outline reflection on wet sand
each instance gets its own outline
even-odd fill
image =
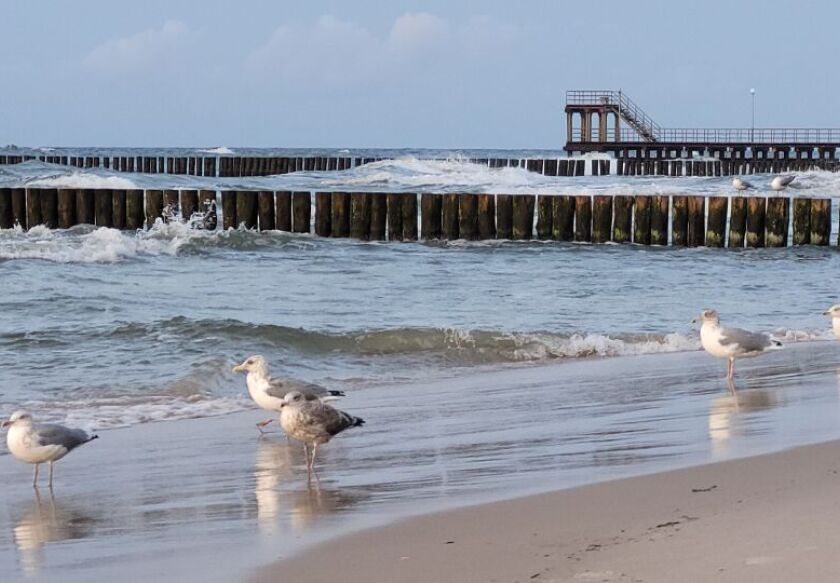
[[[732,382],[729,387],[730,394],[713,399],[709,414],[708,421],[709,434],[712,444],[712,455],[719,455],[727,453],[729,440],[737,436],[745,436],[758,432],[758,426],[751,427],[745,415],[750,413],[766,411],[784,403],[776,389],[750,389],[738,391]]]
[[[263,438],[258,445],[254,471],[255,497],[257,505],[257,518],[260,531],[264,536],[289,529],[293,532],[304,530],[314,525],[320,518],[346,510],[363,499],[364,495],[331,489],[322,485],[320,480],[307,481],[303,468],[305,463],[302,445],[296,441],[289,442]]]
[[[35,490],[35,500],[16,520],[13,529],[13,536],[17,549],[21,569],[28,578],[37,575],[44,563],[44,547],[49,543],[90,537],[94,531],[97,522],[93,517],[77,509],[56,501],[52,492],[42,498],[39,492]]]

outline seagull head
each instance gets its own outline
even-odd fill
[[[828,315],[834,318],[840,317],[840,304],[835,304],[829,308],[824,312],[823,313],[824,315]]]
[[[259,355],[252,355],[240,364],[233,367],[232,371],[237,373],[244,372],[248,373],[253,372],[267,371],[267,364],[265,358]]]
[[[11,427],[16,423],[26,423],[32,421],[32,415],[25,411],[20,410],[15,412],[10,416],[8,420],[3,421],[0,427],[5,428]]]
[[[280,408],[290,407],[294,407],[299,406],[305,402],[305,396],[301,393],[297,391],[291,391],[285,395],[283,400],[280,404]]]
[[[708,309],[703,311],[702,311],[700,315],[692,320],[691,323],[705,323],[707,322],[715,324],[719,323],[719,316],[716,310]]]

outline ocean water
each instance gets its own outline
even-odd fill
[[[216,415],[251,407],[240,379],[229,371],[234,363],[255,352],[265,355],[277,372],[349,390],[416,378],[456,376],[469,369],[533,365],[548,362],[699,349],[698,335],[688,321],[704,307],[717,307],[725,322],[770,332],[787,341],[828,338],[828,323],[820,312],[839,298],[840,258],[834,248],[743,250],[680,249],[545,242],[368,243],[275,232],[202,232],[180,224],[159,224],[146,233],[79,227],[66,231],[44,229],[0,231],[0,408],[3,412],[22,407],[36,409],[44,415],[96,427],[123,426],[150,421]],[[397,158],[341,172],[312,172],[260,178],[213,178],[115,173],[104,170],[78,170],[36,162],[0,168],[0,184],[78,187],[184,187],[437,192],[454,191],[495,192],[728,193],[728,178],[586,177],[543,177],[517,168],[495,169],[469,163],[451,151],[447,160],[427,160],[410,151],[368,151],[359,155],[393,155]],[[815,171],[798,177],[798,192],[823,195],[838,193],[836,175]],[[505,152],[500,155],[546,155],[539,152]]]

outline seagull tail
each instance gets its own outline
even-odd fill
[[[89,442],[99,438],[98,434],[92,434],[88,436],[87,442]]]
[[[359,427],[364,425],[365,421],[361,418],[357,417],[353,417],[352,419],[352,423],[351,427]]]
[[[770,349],[772,350],[776,350],[784,348],[784,347],[783,343],[779,340],[771,337],[770,340],[771,344]]]
[[[329,390],[328,392],[328,396],[336,397],[337,398],[346,396],[344,391],[338,390]]]

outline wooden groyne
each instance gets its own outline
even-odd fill
[[[624,195],[436,194],[206,190],[0,188],[0,228],[31,228],[38,225],[63,229],[85,224],[131,230],[150,228],[157,220],[177,220],[182,216],[203,215],[202,228],[217,229],[216,210],[221,209],[221,229],[240,228],[314,234],[325,237],[380,241],[530,239],[600,243],[627,243],[697,247],[776,247],[831,244],[832,202],[830,198],[813,198],[676,195]]]
[[[778,159],[754,159],[747,157],[715,159],[672,159],[665,157],[666,153],[658,152],[655,157],[620,155],[616,159],[550,158],[465,158],[464,161],[493,168],[519,168],[546,176],[568,177],[589,175],[662,176],[679,177],[690,176],[705,177],[747,175],[762,173],[773,174],[818,170],[840,172],[840,160],[805,157]],[[170,174],[209,177],[251,177],[280,175],[298,172],[340,171],[367,165],[387,158],[311,156],[307,157],[201,156],[171,157],[143,156],[63,156],[0,155],[0,165],[16,164],[33,160],[85,169],[102,168],[118,172],[133,172],[151,174]]]

